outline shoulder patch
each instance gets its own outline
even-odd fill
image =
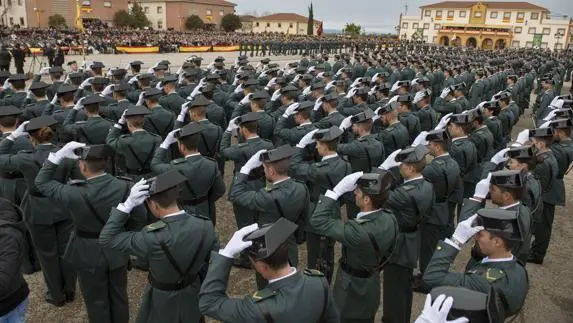
[[[269,288],[265,288],[256,292],[251,296],[255,302],[258,302],[268,298],[273,297],[276,295],[277,295],[277,291]]]
[[[198,218],[202,220],[210,220],[208,221],[212,220],[208,217],[195,213],[192,213],[194,214],[190,214],[194,217]]]
[[[440,159],[434,159],[435,163],[440,165],[444,164],[444,161]]]
[[[185,161],[187,160],[184,158],[179,158],[174,160],[173,159],[172,164],[176,165],[179,164],[186,162]]]
[[[409,191],[415,188],[415,186],[411,185],[405,185],[401,187],[406,191]]]
[[[246,143],[242,143],[238,144],[238,147],[243,147],[248,146],[248,142],[244,142]]]
[[[167,225],[163,221],[159,220],[159,221],[152,223],[146,226],[147,232],[150,232],[155,231],[159,229],[163,228]]]
[[[70,185],[82,185],[88,183],[85,180],[77,179],[73,180],[69,180],[67,184]]]
[[[358,224],[362,224],[372,221],[371,219],[354,219]]]
[[[319,277],[323,277],[325,276],[321,271],[313,269],[308,268],[304,270],[304,274],[308,276]]]
[[[75,124],[85,124],[88,122],[86,121],[79,121],[75,122]]]
[[[497,268],[488,268],[485,273],[485,277],[489,283],[491,283],[499,279],[504,277],[506,275],[505,271],[502,270]]]
[[[328,165],[328,161],[320,161],[322,162],[318,162],[313,165],[316,167],[320,167],[318,168]]]
[[[133,179],[129,177],[125,176],[116,176],[116,178],[124,181],[133,182]]]

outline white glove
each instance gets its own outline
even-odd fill
[[[243,84],[241,84],[235,88],[234,93],[238,93],[243,91]]]
[[[496,153],[489,161],[497,165],[498,165],[508,160],[508,158],[506,155],[507,151],[508,153],[509,148],[504,148]]]
[[[156,84],[155,88],[161,90],[163,90],[162,81],[160,81]]]
[[[240,104],[245,105],[251,102],[251,99],[253,95],[254,94],[250,93],[244,97],[240,102]]]
[[[297,74],[293,79],[291,82],[291,83],[295,83],[299,81],[302,76],[301,74]]]
[[[274,77],[267,83],[266,87],[269,88],[270,88],[276,85],[276,77]]]
[[[379,167],[381,169],[385,170],[389,170],[394,167],[399,166],[403,163],[399,162],[396,161],[396,157],[402,150],[403,149],[398,149],[391,153],[386,159]]]
[[[17,138],[27,134],[26,133],[25,128],[29,121],[26,121],[21,124],[9,135],[8,135],[6,139],[13,141]]]
[[[426,131],[421,131],[419,135],[416,137],[411,146],[413,147],[417,147],[419,145],[424,145],[422,146],[428,145],[428,141],[426,139],[428,132]]]
[[[288,118],[290,116],[294,114],[294,110],[300,106],[300,104],[298,103],[293,103],[286,109],[282,116],[284,118]]]
[[[555,110],[551,110],[547,116],[542,120],[547,121],[549,121],[553,119],[556,115],[557,111]]]
[[[86,97],[84,97],[79,100],[78,101],[73,107],[73,110],[79,111],[79,110],[83,109],[84,105],[83,107],[83,102],[85,98]]]
[[[476,108],[480,110],[480,111],[483,110],[484,105],[489,102],[491,101],[485,101],[481,102],[480,104],[478,104]]]
[[[138,75],[140,74],[138,74],[134,76],[129,79],[128,84],[132,84],[131,85],[137,82],[138,80]]]
[[[267,71],[263,71],[258,77],[258,79],[261,79],[267,76]]]
[[[273,102],[279,99],[281,95],[280,90],[281,89],[276,89],[271,98],[271,102],[272,100]]]
[[[547,121],[545,122],[538,127],[540,128],[548,128],[550,125],[552,121]]]
[[[234,233],[231,239],[223,249],[219,250],[219,254],[225,257],[232,259],[239,254],[244,250],[248,248],[252,245],[252,241],[243,241],[244,237],[253,232],[259,229],[257,222],[248,226],[242,228]]]
[[[50,102],[53,106],[54,105],[58,102],[58,94],[56,93],[55,92],[54,96]]]
[[[319,79],[323,79],[324,77],[324,72],[322,72],[316,75],[318,76],[315,76]]]
[[[356,78],[358,79],[355,79],[351,85],[351,88],[357,87],[361,82],[362,84],[362,80],[364,79],[360,78]]]
[[[312,66],[308,68],[307,73],[310,73],[315,71],[316,69],[316,67],[314,66]]]
[[[431,295],[427,293],[425,304],[423,310],[421,314],[414,323],[468,323],[469,321],[467,318],[463,317],[450,321],[447,321],[447,317],[450,310],[452,306],[454,301],[452,297],[446,297],[446,295],[439,295],[436,299],[432,305],[431,300]]]
[[[418,92],[417,92],[412,102],[414,104],[416,104],[422,100],[425,96],[425,92],[424,91],[420,91]]]
[[[41,75],[49,75],[50,67],[45,67],[41,68],[41,69],[39,73]]]
[[[471,238],[480,231],[484,230],[484,226],[472,226],[472,224],[478,215],[474,213],[474,215],[463,221],[458,223],[458,224],[452,237],[460,243],[464,244]]]
[[[342,75],[343,72],[342,69],[339,69],[335,75],[338,76]]]
[[[380,76],[380,73],[375,73],[377,74],[374,74],[371,81],[373,82],[371,83],[376,83],[376,82]]]
[[[529,129],[525,129],[520,132],[517,137],[516,142],[517,143],[521,145],[523,145],[529,141],[530,140],[529,135]]]
[[[313,139],[314,132],[315,134],[318,130],[319,129],[315,129],[304,135],[296,146],[296,147],[301,148],[301,149],[306,147],[308,145],[315,142],[317,140]]]
[[[357,88],[352,88],[345,97],[349,99],[353,97],[356,93],[357,92]]]
[[[450,120],[450,118],[453,114],[454,113],[449,113],[442,117],[438,124],[435,128],[434,130],[440,130],[446,128],[446,127]]]
[[[144,99],[144,93],[143,90],[140,94],[137,102],[136,105],[140,106],[143,105],[145,100]]]
[[[102,92],[102,93],[104,96],[108,96],[112,94],[115,86],[115,84],[111,84],[107,86],[106,86]]]
[[[108,77],[114,76],[113,75],[113,70],[114,72],[115,68],[110,68],[106,74]]]
[[[215,62],[210,63],[207,67],[207,69],[212,70],[214,67]]]
[[[302,94],[306,96],[307,95],[311,94],[312,90],[311,91],[311,86],[309,86],[303,90]]]
[[[349,116],[344,119],[343,120],[338,128],[344,131],[352,126],[352,124],[351,120],[352,116]]]
[[[228,132],[233,132],[234,130],[239,128],[239,125],[237,123],[237,119],[241,116],[237,116],[229,121],[229,124],[226,130]]]
[[[353,191],[356,187],[356,182],[363,176],[363,172],[356,172],[346,176],[331,190],[326,191],[325,196],[330,198],[337,201],[339,197],[348,192]]]
[[[262,165],[262,163],[260,160],[260,155],[268,150],[260,150],[252,156],[251,157],[245,164],[241,169],[240,171],[242,174],[249,175],[252,170]]]
[[[333,88],[336,81],[332,81],[330,82],[325,86],[325,90],[328,90],[332,88],[332,86]]]
[[[322,105],[323,101],[322,100],[323,96],[320,96],[315,102],[313,109],[313,111],[318,111]]]
[[[440,98],[444,99],[448,96],[451,91],[449,87],[445,87],[441,93]]]
[[[85,147],[86,145],[85,143],[81,143],[73,141],[72,141],[63,146],[62,148],[55,153],[50,153],[48,160],[53,163],[53,164],[58,165],[62,162],[62,160],[66,158],[71,159],[78,159],[79,157],[74,152],[74,150],[78,148]]]
[[[238,75],[235,75],[234,80],[232,84],[232,86],[236,86],[239,81],[240,75],[236,74]]]
[[[392,86],[390,90],[390,92],[394,92],[398,90],[400,88],[399,83],[401,81],[396,81]]]
[[[126,120],[125,115],[127,111],[127,108],[122,114],[119,120],[118,119],[118,124],[120,125],[124,125],[126,124]]]
[[[180,128],[170,131],[160,146],[160,148],[165,149],[165,150],[169,149],[170,145],[176,142],[177,142],[177,140],[174,136],[175,133],[181,129]]]
[[[119,204],[117,207],[118,210],[125,213],[129,213],[136,207],[144,203],[144,201],[148,198],[149,194],[149,185],[145,179],[142,179],[132,187],[129,195],[125,202]]]
[[[481,180],[477,183],[475,189],[474,194],[473,196],[480,199],[486,199],[487,195],[489,192],[490,186],[491,174],[490,172],[486,178]]]
[[[89,77],[80,84],[80,88],[83,88],[89,85],[91,86],[91,82],[93,81],[94,77]]]
[[[189,109],[189,105],[191,104],[191,101],[188,101],[181,106],[181,110],[179,115],[178,116],[177,121],[182,122],[184,122]]]
[[[198,95],[201,93],[202,87],[202,86],[197,85],[187,99],[192,100]]]
[[[26,99],[30,99],[32,98],[32,94],[31,90],[27,90],[26,93]]]

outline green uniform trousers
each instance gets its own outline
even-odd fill
[[[90,271],[78,270],[78,278],[88,315],[90,323],[108,322],[113,323],[125,323],[129,322],[129,308],[127,290],[127,268],[126,266],[111,270],[103,264],[101,266],[97,266],[94,271]],[[104,257],[101,257],[100,262],[105,261]]]
[[[318,235],[312,232],[306,232],[307,254],[307,267],[321,271],[326,277],[328,282],[331,283],[334,270],[334,249],[335,241],[332,239]]]
[[[449,227],[426,223],[421,225],[421,236],[420,253],[419,262],[420,266],[420,270],[423,274],[433,254],[439,241],[439,240],[443,239],[449,230]]]
[[[543,205],[542,217],[534,222],[534,234],[535,238],[532,244],[531,251],[532,254],[543,258],[545,255],[549,246],[554,218],[555,210],[555,205],[544,202]]]
[[[392,296],[383,298],[383,315],[382,322],[387,323],[410,323],[411,310],[413,299],[412,281],[413,269],[396,264],[388,264],[384,267],[383,276],[384,281],[383,286],[383,295]]]

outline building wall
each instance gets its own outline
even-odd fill
[[[66,20],[67,25],[71,27],[76,25],[76,0],[21,0],[26,2],[26,10],[28,26],[33,27],[48,27],[48,17],[55,14],[61,14]],[[115,12],[119,10],[128,10],[128,0],[91,0],[91,12],[81,12],[81,18],[92,18],[99,19],[110,24],[112,23]],[[13,2],[18,0],[12,0]]]
[[[214,24],[218,27],[221,23],[223,16],[227,14],[232,14],[235,12],[234,7],[202,4],[179,2],[165,2],[159,1],[157,2],[145,2],[140,5],[145,9],[147,6],[148,10],[147,17],[152,23],[154,29],[168,30],[166,29],[171,28],[177,31],[185,30],[185,21],[189,15],[197,15],[207,24]],[[161,13],[158,13],[157,8],[161,7]]]
[[[0,8],[0,15],[2,15],[0,19],[0,25],[9,26],[19,25],[22,27],[26,27],[28,26],[26,6],[26,0],[11,0],[10,2],[7,0],[0,0],[1,3]]]
[[[162,1],[158,1],[156,2],[148,2],[140,4],[146,14],[147,17],[150,21],[153,29],[163,30],[167,30],[167,3]],[[131,8],[131,4],[129,7]]]
[[[253,22],[253,26],[252,31],[256,33],[273,32],[296,35],[306,35],[307,31],[308,22],[286,21],[269,21],[260,19]],[[315,23],[313,27],[314,36],[316,35],[319,27],[319,23]]]
[[[91,0],[91,8],[94,10],[90,13],[84,12],[80,13],[82,18],[95,18],[107,23],[112,24],[115,12],[128,9],[128,0]],[[75,6],[75,0],[71,0],[71,5]],[[75,11],[74,13],[74,20],[75,18]]]

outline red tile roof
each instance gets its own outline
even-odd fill
[[[430,8],[437,8],[435,9],[446,8],[450,9],[453,8],[469,8],[477,3],[481,3],[485,5],[491,9],[509,9],[518,10],[516,9],[532,10],[549,11],[548,9],[528,2],[512,2],[502,1],[498,2],[490,1],[485,1],[481,2],[475,1],[444,1],[436,3],[426,5],[419,7],[423,9]]]

